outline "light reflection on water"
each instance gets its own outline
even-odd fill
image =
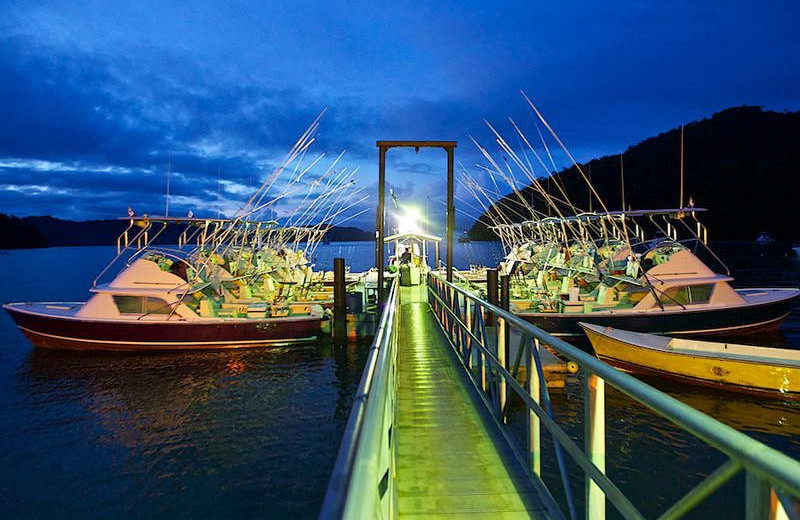
[[[724,462],[725,457],[690,434],[682,430],[606,384],[607,473],[646,517],[657,517]],[[800,461],[800,401],[788,401],[728,392],[654,378],[643,378],[646,382],[709,415]],[[800,261],[785,245],[767,248],[744,242],[719,244],[714,248],[728,264],[734,277],[736,287],[795,286],[800,285]],[[572,438],[583,445],[582,375],[567,377],[565,389],[551,389],[554,410]],[[740,475],[724,486],[687,516],[687,518],[744,518],[744,478]],[[797,305],[780,330],[772,334],[741,337],[739,342],[800,349],[800,314]],[[563,501],[563,493],[549,435],[545,435],[542,443],[544,479],[558,500]],[[571,486],[576,504],[582,504],[584,499],[582,472],[574,463],[568,463],[568,471],[574,478]],[[513,408],[511,423],[517,437],[522,439],[525,418],[522,408],[518,405]],[[610,504],[608,518],[619,518]]]
[[[725,457],[699,440],[606,384],[606,458],[607,474],[646,517],[657,517],[724,462]],[[649,383],[705,413],[795,458],[800,460],[800,402],[773,400],[697,387],[693,387],[651,378]],[[582,379],[580,375],[567,377],[565,389],[550,389],[555,412],[568,434],[582,447],[584,437],[583,426]],[[744,478],[738,477],[702,504],[687,518],[744,518]],[[542,434],[543,474],[546,482],[558,500],[563,501],[563,492],[549,434]],[[584,498],[582,470],[567,457],[569,474],[574,477],[571,486],[574,499],[580,508]],[[512,407],[511,427],[520,440],[524,434],[524,410],[518,404]],[[620,518],[610,505],[608,518]]]
[[[0,317],[0,462],[0,517],[163,518],[313,518],[317,514],[364,361],[366,344],[336,349],[324,343],[304,347],[192,353],[147,354],[58,352],[32,349],[4,312]],[[722,456],[611,389],[608,393],[608,472],[645,512],[658,513],[721,463]],[[84,300],[89,283],[113,255],[113,248],[97,247],[0,252],[0,271],[10,275],[0,279],[0,301]],[[681,400],[799,459],[800,405],[651,381]],[[749,244],[724,244],[720,255],[728,261],[739,286],[798,284],[798,261],[777,250],[759,249]],[[354,272],[370,267],[374,251],[371,243],[321,245],[315,256],[318,267],[330,268],[333,256],[347,256]],[[580,379],[572,377],[564,390],[553,390],[555,408],[576,438],[581,438]],[[741,515],[741,485],[728,485],[697,515]],[[456,245],[456,265],[496,262],[500,252],[495,244],[469,243]],[[800,348],[800,320],[794,311],[774,343]],[[553,465],[545,465],[547,480],[555,490],[559,486]],[[576,478],[575,497],[582,501],[581,480]]]
[[[33,516],[71,516],[103,518],[124,512],[126,516],[156,516],[189,518],[314,515],[322,498],[317,488],[327,480],[363,361],[363,346],[353,345],[334,352],[330,346],[320,345],[303,348],[156,354],[85,353],[32,350],[17,367],[13,395],[3,421],[4,467],[21,468],[17,475],[3,477],[6,497],[15,497],[18,506]]]
[[[208,352],[153,353],[63,352],[32,348],[4,312],[0,318],[0,442],[0,518],[314,518],[318,512],[369,345],[363,342],[336,349],[325,341],[307,346]],[[11,275],[0,280],[0,297],[3,301],[84,300],[91,280],[113,256],[113,248],[94,247],[14,251],[0,253],[0,270]]]

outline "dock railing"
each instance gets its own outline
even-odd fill
[[[680,519],[740,472],[745,472],[745,517],[749,520],[800,519],[800,463],[592,356],[431,272],[428,279],[430,304],[469,376],[490,411],[506,433],[507,440],[513,438],[506,425],[512,391],[527,408],[526,434],[522,449],[516,445],[516,453],[534,474],[541,475],[541,440],[542,426],[552,437],[566,504],[566,517],[574,520],[578,517],[564,460],[565,451],[583,471],[585,500],[583,517],[598,520],[605,518],[607,499],[625,519],[640,519],[645,517],[605,473],[605,384],[610,385],[725,455],[727,460],[657,518],[662,519]],[[577,363],[583,373],[584,443],[583,448],[558,424],[553,413],[540,355],[545,345],[560,356]],[[511,363],[507,358],[512,329],[519,335],[515,358]],[[524,387],[518,378],[523,361],[528,370]],[[494,329],[486,325],[489,313],[495,317],[497,325]]]
[[[396,510],[394,486],[394,444],[392,436],[392,427],[395,416],[397,340],[396,332],[397,318],[398,282],[395,278],[381,317],[354,400],[319,517],[325,520],[344,519],[388,519],[396,517]]]

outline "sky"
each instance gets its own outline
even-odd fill
[[[140,213],[164,214],[167,173],[169,168],[171,213],[210,216],[235,212],[322,110],[327,108],[312,152],[333,157],[346,150],[342,164],[358,170],[358,182],[372,197],[364,207],[375,207],[378,140],[457,140],[456,161],[471,173],[481,161],[472,139],[491,146],[487,120],[507,135],[509,116],[534,133],[532,112],[519,93],[529,95],[578,161],[620,152],[644,139],[731,106],[756,105],[780,111],[800,109],[800,42],[794,31],[800,24],[800,8],[796,1],[724,2],[671,1],[543,2],[448,1],[444,2],[194,0],[190,2],[97,0],[27,1],[5,0],[0,25],[0,213],[86,219],[123,217],[129,205]],[[392,150],[387,159],[387,181],[400,200],[427,208],[430,220],[442,221],[446,160],[441,150]],[[473,207],[457,204],[460,228],[468,228]],[[369,211],[348,223],[373,230],[374,214]],[[459,186],[459,200],[470,198]]]

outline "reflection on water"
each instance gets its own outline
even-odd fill
[[[314,518],[318,512],[368,348],[364,342],[336,349],[325,342],[306,346],[211,352],[135,353],[67,352],[32,349],[5,313],[0,316],[0,456],[0,518]],[[0,280],[1,300],[82,300],[93,277],[113,256],[113,247],[12,251],[0,256],[0,269],[13,275]]]
[[[252,518],[314,518],[318,512],[365,357],[365,343],[339,349],[323,343],[302,347],[211,352],[154,354],[58,352],[32,349],[4,312],[0,317],[0,444],[0,518]],[[653,516],[684,493],[722,462],[722,456],[614,390],[607,391],[608,473],[644,512]],[[8,252],[0,256],[0,271],[14,274],[0,279],[0,300],[83,300],[90,281],[113,255],[113,248],[64,248]],[[800,405],[655,381],[655,385],[697,408],[799,459]],[[729,261],[738,286],[798,284],[798,262],[780,252],[767,252],[734,244],[720,255]],[[554,408],[575,438],[582,439],[581,382],[573,375],[564,389],[553,390]],[[321,245],[314,258],[319,267],[330,268],[334,256],[347,256],[354,272],[371,267],[371,243]],[[695,517],[741,516],[741,481],[724,487]],[[456,264],[489,263],[500,258],[497,244],[469,243],[456,245]],[[773,342],[800,347],[800,319],[795,311]],[[545,437],[545,478],[557,494],[560,485]],[[582,479],[574,479],[574,497],[582,501]],[[521,429],[519,409],[511,423]],[[573,464],[570,473],[581,475]]]
[[[724,456],[613,388],[606,386],[607,474],[647,517],[657,517],[724,462]],[[647,378],[647,382],[680,400],[800,461],[800,402],[774,399],[694,386],[663,379]],[[800,260],[784,247],[760,248],[750,243],[724,243],[715,248],[728,263],[739,287],[778,286],[797,286],[800,282]],[[555,412],[572,438],[583,445],[582,379],[579,375],[568,377],[565,388],[551,390]],[[739,475],[697,508],[686,518],[744,518],[744,479]],[[800,349],[800,314],[797,305],[780,330],[773,334],[738,337],[738,342]],[[563,493],[549,435],[544,435],[543,444],[543,476],[557,499],[563,501]],[[570,462],[567,469],[573,477],[572,493],[576,503],[583,504],[582,470]],[[511,420],[515,434],[521,439],[524,434],[524,411],[518,402]],[[608,518],[618,518],[615,511]]]
[[[733,393],[717,389],[692,386],[683,386],[677,382],[644,378],[640,378],[668,393],[677,399],[739,430],[756,436],[760,433],[769,434],[779,437],[787,437],[789,441],[795,442],[791,437],[800,435],[800,401],[776,398],[772,399],[754,395]],[[617,400],[613,394],[608,401],[613,406],[622,406],[623,399]],[[795,455],[800,459],[800,452],[795,451]]]
[[[314,517],[328,477],[364,359],[364,344],[335,349],[324,344],[305,348],[165,354],[106,354],[32,350],[14,371],[13,394],[5,399],[7,412],[0,423],[4,467],[21,469],[15,474],[2,477],[4,496],[14,501],[3,505],[4,517],[89,517],[130,516],[184,518]]]
[[[647,408],[607,385],[606,390],[606,432],[607,474],[646,517],[657,517],[724,462],[725,457],[690,434],[678,428],[666,419],[659,418]],[[689,386],[654,379],[648,381],[674,397],[763,442],[795,458],[800,459],[800,401],[771,400],[709,389]],[[567,377],[565,388],[550,389],[554,410],[560,423],[574,440],[582,447],[584,436],[583,428],[582,375]],[[689,518],[744,518],[743,478],[737,477],[699,507]],[[556,498],[563,504],[564,496],[550,436],[543,432],[543,477]],[[580,509],[584,499],[582,471],[567,455],[567,471],[572,477],[572,495]],[[520,443],[525,434],[526,411],[519,402],[513,402],[510,423],[513,431]],[[619,518],[615,511],[609,514],[609,518]]]

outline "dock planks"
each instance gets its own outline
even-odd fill
[[[398,514],[401,518],[459,518],[467,515],[471,518],[514,519],[548,517],[536,489],[516,460],[497,427],[488,420],[470,389],[460,366],[456,364],[451,349],[428,304],[425,285],[400,288],[400,326],[398,330],[398,357],[396,439]]]

